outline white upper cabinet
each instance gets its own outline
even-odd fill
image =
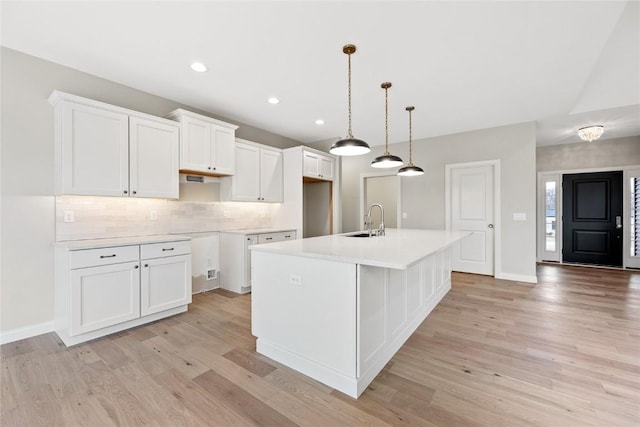
[[[131,195],[136,197],[179,198],[179,193],[178,166],[179,127],[168,125],[162,121],[152,120],[140,117],[131,116],[129,123],[130,130],[129,153],[130,168],[129,173],[129,183]]]
[[[179,126],[171,121],[54,90],[48,101],[55,107],[55,172],[56,194],[80,195],[178,198],[179,175],[178,168]]]
[[[260,159],[260,172],[261,194],[261,200],[267,202],[283,202],[283,162],[282,151],[275,149],[261,148]]]
[[[180,145],[180,170],[215,175],[234,175],[235,152],[234,148],[235,132],[237,126],[182,109],[176,109],[166,117],[181,123],[183,135]]]
[[[335,158],[328,155],[321,154],[307,150],[303,150],[303,176],[313,178],[330,181],[333,181],[334,177],[335,162]]]
[[[283,202],[283,159],[281,150],[244,140],[236,139],[235,148],[235,174],[221,182],[221,196],[223,200],[263,202]]]

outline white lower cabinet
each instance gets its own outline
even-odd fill
[[[72,345],[185,311],[191,300],[191,259],[190,240],[131,245],[75,249],[72,244],[55,248],[55,331],[66,345]]]
[[[140,285],[139,262],[132,262],[70,270],[71,291],[69,335],[73,336],[87,332],[93,331],[140,317]]]
[[[233,231],[220,233],[220,287],[238,293],[247,293],[251,291],[252,282],[251,279],[251,252],[248,248],[252,245],[277,242],[296,239],[296,230],[270,231],[264,231],[254,230],[243,233],[244,232]]]

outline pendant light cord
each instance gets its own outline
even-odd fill
[[[412,110],[409,110],[409,141],[410,145],[409,148],[410,154],[409,165],[410,165],[414,164],[412,162]]]
[[[348,137],[353,139],[352,128],[352,119],[351,100],[352,96],[351,87],[351,52],[348,55],[348,124]]]

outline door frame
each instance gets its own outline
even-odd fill
[[[396,171],[389,171],[387,172],[380,172],[360,173],[360,188],[359,192],[360,198],[359,202],[360,224],[364,224],[364,216],[367,209],[365,205],[366,185],[366,178],[383,177],[395,177],[397,184],[396,188],[397,200],[397,228],[402,229],[402,181],[400,176],[398,176]]]
[[[623,171],[623,177],[623,253],[622,268],[640,268],[640,260],[633,260],[629,254],[630,250],[630,234],[626,232],[630,230],[630,219],[629,180],[633,172],[640,170],[640,165],[627,165],[629,166],[593,168],[543,171],[537,173],[538,177],[537,184],[537,210],[538,218],[536,222],[537,262],[543,262],[543,245],[542,233],[545,231],[544,216],[541,212],[541,201],[540,197],[544,195],[541,190],[541,184],[546,176],[559,176],[559,185],[557,186],[556,199],[558,201],[557,212],[557,216],[560,220],[557,224],[556,234],[562,237],[563,226],[562,213],[562,176],[565,174],[575,174],[600,172]],[[558,263],[563,264],[562,255],[562,239],[557,237]],[[600,268],[619,268],[617,267],[610,267],[596,266]],[[587,263],[583,266],[589,266]]]
[[[494,228],[494,277],[498,278],[503,277],[502,270],[501,233],[501,164],[500,159],[472,162],[445,164],[445,226],[446,230],[451,230],[451,216],[452,212],[451,205],[451,178],[452,170],[457,169],[487,166],[493,166],[494,180],[494,222],[493,220]]]

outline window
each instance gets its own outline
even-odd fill
[[[630,230],[631,234],[630,243],[630,256],[640,256],[640,177],[630,177],[630,184],[631,195],[630,208]]]
[[[556,251],[557,212],[556,187],[556,181],[546,181],[545,184],[545,251],[554,252]]]

